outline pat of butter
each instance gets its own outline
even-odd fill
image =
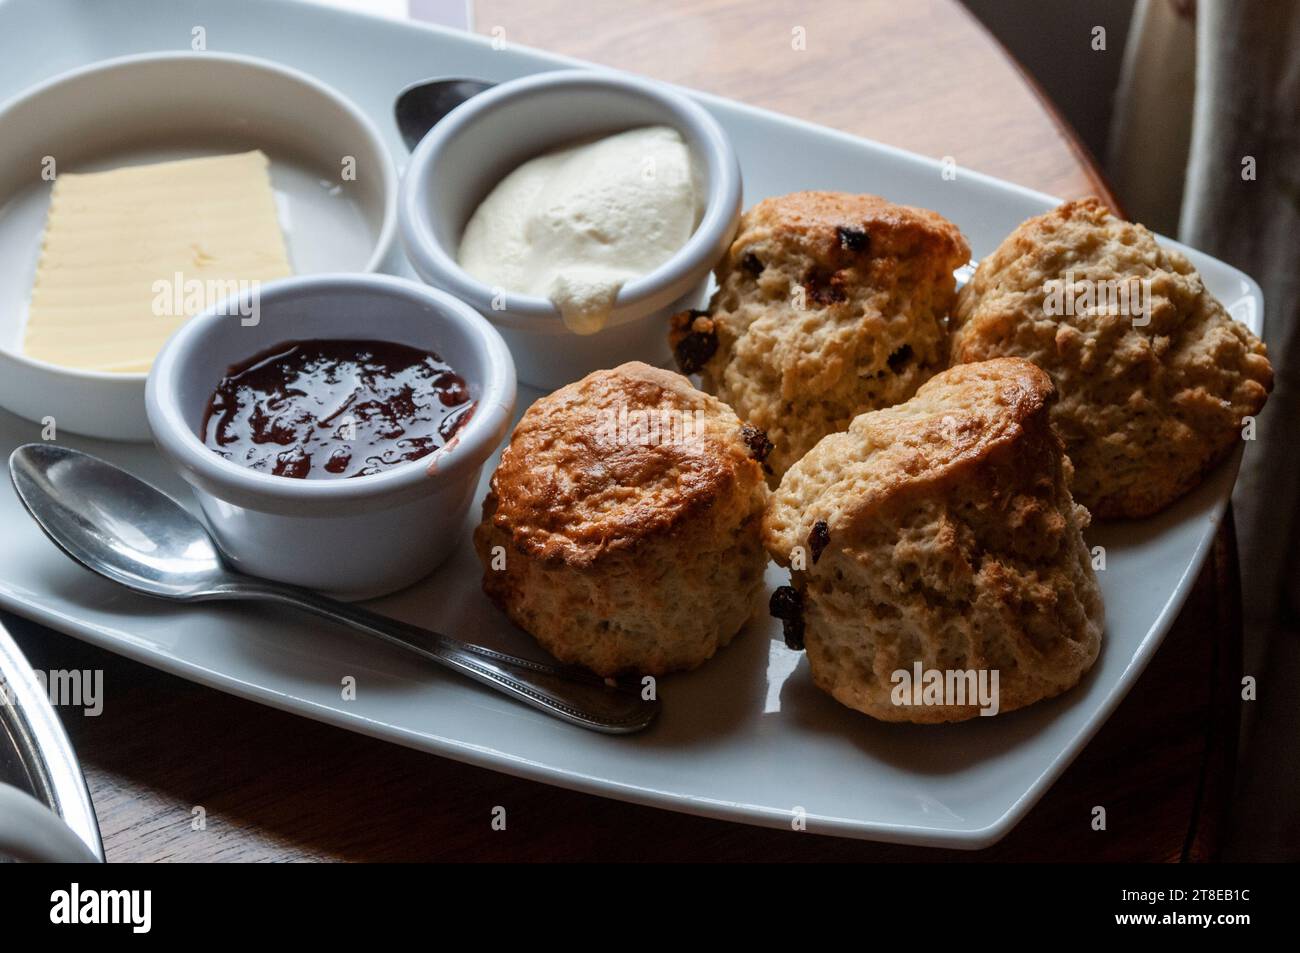
[[[129,167],[98,173],[58,175],[53,188],[42,250],[31,298],[23,352],[36,359],[68,367],[115,372],[147,372],[163,343],[186,320],[231,292],[246,293],[260,282],[292,274],[270,184],[268,159],[260,150],[246,153],[189,159]]]

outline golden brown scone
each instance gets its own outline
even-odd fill
[[[731,405],[744,420],[765,431],[775,447],[768,461],[774,482],[824,435],[845,428],[857,413],[906,401],[927,378],[947,365],[947,315],[954,293],[953,269],[969,261],[969,249],[958,228],[934,212],[894,204],[875,196],[825,192],[800,192],[759,202],[743,215],[737,237],[715,271],[719,287],[707,312],[685,312],[673,317],[669,339],[681,370],[701,375],[703,388]]]
[[[928,706],[896,703],[894,674],[921,662],[924,670],[961,671],[998,671],[998,709],[1005,712],[1060,693],[1075,685],[1098,656],[1103,626],[1103,603],[1082,533],[1089,515],[1070,498],[1068,460],[1049,422],[1052,382],[1039,368],[1018,358],[957,366],[931,379],[908,403],[858,416],[846,432],[829,435],[789,470],[771,498],[764,521],[764,541],[772,557],[792,570],[792,588],[777,589],[770,608],[785,623],[787,642],[805,644],[814,682],[844,704],[881,720],[931,723],[963,720],[979,715],[979,704]]]
[[[634,362],[594,373],[539,400],[523,415],[493,476],[474,543],[484,567],[484,591],[518,624],[561,661],[581,664],[605,677],[628,671],[655,674],[696,667],[729,642],[751,614],[767,562],[761,539],[761,517],[768,493],[761,468],[762,434],[742,423],[730,408],[675,373]]]
[[[1098,518],[1140,517],[1157,512],[1197,485],[1205,472],[1238,444],[1243,417],[1259,413],[1273,384],[1265,344],[1232,317],[1204,287],[1198,273],[1181,253],[1161,248],[1147,229],[1115,217],[1095,198],[1067,204],[1022,224],[980,265],[971,282],[961,290],[954,314],[953,363],[1010,355],[1031,359],[1052,376],[1061,396],[1052,413],[1075,469],[1074,495]],[[1065,301],[1089,289],[1106,292],[1108,307],[1070,315]],[[1061,294],[1071,272],[1074,294]],[[1128,306],[1118,290],[1127,285]]]

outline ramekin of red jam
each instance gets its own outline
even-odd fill
[[[470,511],[485,465],[511,425],[516,388],[513,359],[498,331],[476,310],[443,292],[405,279],[375,274],[301,276],[262,285],[254,313],[218,306],[184,323],[156,357],[145,389],[149,427],[162,454],[189,485],[224,556],[239,571],[350,598],[369,598],[409,585],[459,548],[469,552]]]
[[[313,340],[283,342],[230,368],[217,385],[205,412],[201,434],[207,446],[232,462],[256,470],[289,478],[328,479],[365,477],[426,456],[449,443],[472,416],[475,404],[464,379],[434,352],[402,344],[372,340]]]

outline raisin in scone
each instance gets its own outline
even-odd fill
[[[801,192],[761,201],[743,215],[737,237],[715,271],[719,287],[707,312],[685,312],[673,317],[669,340],[682,372],[700,374],[703,388],[732,406],[740,417],[766,432],[774,447],[768,462],[774,482],[824,435],[844,429],[858,413],[903,402],[929,377],[947,365],[947,314],[955,293],[953,270],[969,260],[969,248],[957,227],[932,211],[893,204],[879,197],[828,192]]]
[[[930,723],[964,720],[980,713],[980,705],[968,695],[966,704],[919,705],[895,695],[899,671],[971,672],[997,673],[997,710],[1008,711],[1058,694],[1075,685],[1098,657],[1103,629],[1102,598],[1082,534],[1089,514],[1070,497],[1069,464],[1048,417],[1054,388],[1046,374],[1027,361],[1009,358],[955,367],[929,380],[908,403],[858,416],[846,431],[826,437],[788,471],[770,500],[764,523],[764,541],[774,560],[792,569],[792,585],[775,591],[770,610],[783,620],[788,643],[805,645],[814,683],[845,705],[882,720]]]
[[[522,417],[493,475],[474,542],[484,569],[483,590],[521,627],[558,658],[608,676],[631,671],[654,674],[695,667],[726,645],[750,617],[761,588],[767,559],[761,540],[761,519],[768,491],[760,464],[763,440],[725,405],[674,373],[636,362],[593,373],[537,401]]]
[[[1183,254],[1160,247],[1148,229],[1115,217],[1096,199],[1071,202],[1022,224],[980,266],[959,295],[954,314],[953,363],[979,361],[998,356],[1027,357],[1051,375],[1061,395],[1052,414],[1075,469],[1073,493],[1098,518],[1142,517],[1159,511],[1197,485],[1205,472],[1239,443],[1243,418],[1260,412],[1273,383],[1265,345],[1243,325],[1232,319]]]

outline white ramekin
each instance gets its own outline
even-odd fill
[[[266,284],[260,291],[258,323],[245,327],[235,307],[219,306],[189,321],[170,339],[154,363],[145,391],[148,420],[157,446],[191,486],[219,546],[234,567],[246,573],[316,589],[347,599],[368,598],[398,589],[430,573],[459,541],[483,465],[502,439],[510,423],[517,389],[510,351],[494,328],[471,308],[445,294],[412,281],[381,275],[337,275],[290,278]],[[199,435],[207,405],[219,381],[229,368],[285,341],[374,338],[434,350],[464,377],[477,404],[471,418],[448,445],[428,456],[370,476],[333,480],[293,479],[255,471],[229,461],[206,446]]]
[[[351,156],[358,171],[347,192],[372,240],[355,261],[338,261],[329,271],[381,271],[396,264],[397,173],[377,126],[345,96],[301,71],[252,57],[220,52],[170,51],[129,55],[88,65],[49,79],[0,106],[0,207],[51,184],[41,179],[44,157],[55,158],[59,172],[167,158],[192,152],[232,152],[261,147],[271,155],[273,179],[281,156],[325,176],[340,168],[340,157]],[[117,440],[149,440],[144,410],[145,373],[112,373],[65,367],[27,357],[21,348],[26,307],[0,307],[0,406],[39,424],[51,418],[60,430]],[[284,222],[291,253],[330,241],[302,223]],[[40,243],[42,217],[31,224],[31,263],[34,270]],[[321,201],[342,201],[322,190]],[[30,293],[30,276],[20,294]]]
[[[406,172],[399,201],[400,234],[407,256],[421,278],[472,305],[497,326],[511,348],[523,382],[550,390],[594,370],[634,359],[660,364],[668,361],[667,318],[673,311],[702,303],[711,270],[733,240],[741,209],[742,187],[739,162],[722,128],[703,107],[664,84],[612,72],[585,69],[545,72],[501,84],[464,102],[437,124],[414,151]],[[575,141],[645,125],[669,125],[679,130],[691,151],[706,195],[702,221],[689,241],[661,267],[621,288],[608,326],[592,336],[570,333],[550,300],[515,293],[499,294],[461,269],[455,259],[464,227],[482,199],[508,173],[535,155]]]

